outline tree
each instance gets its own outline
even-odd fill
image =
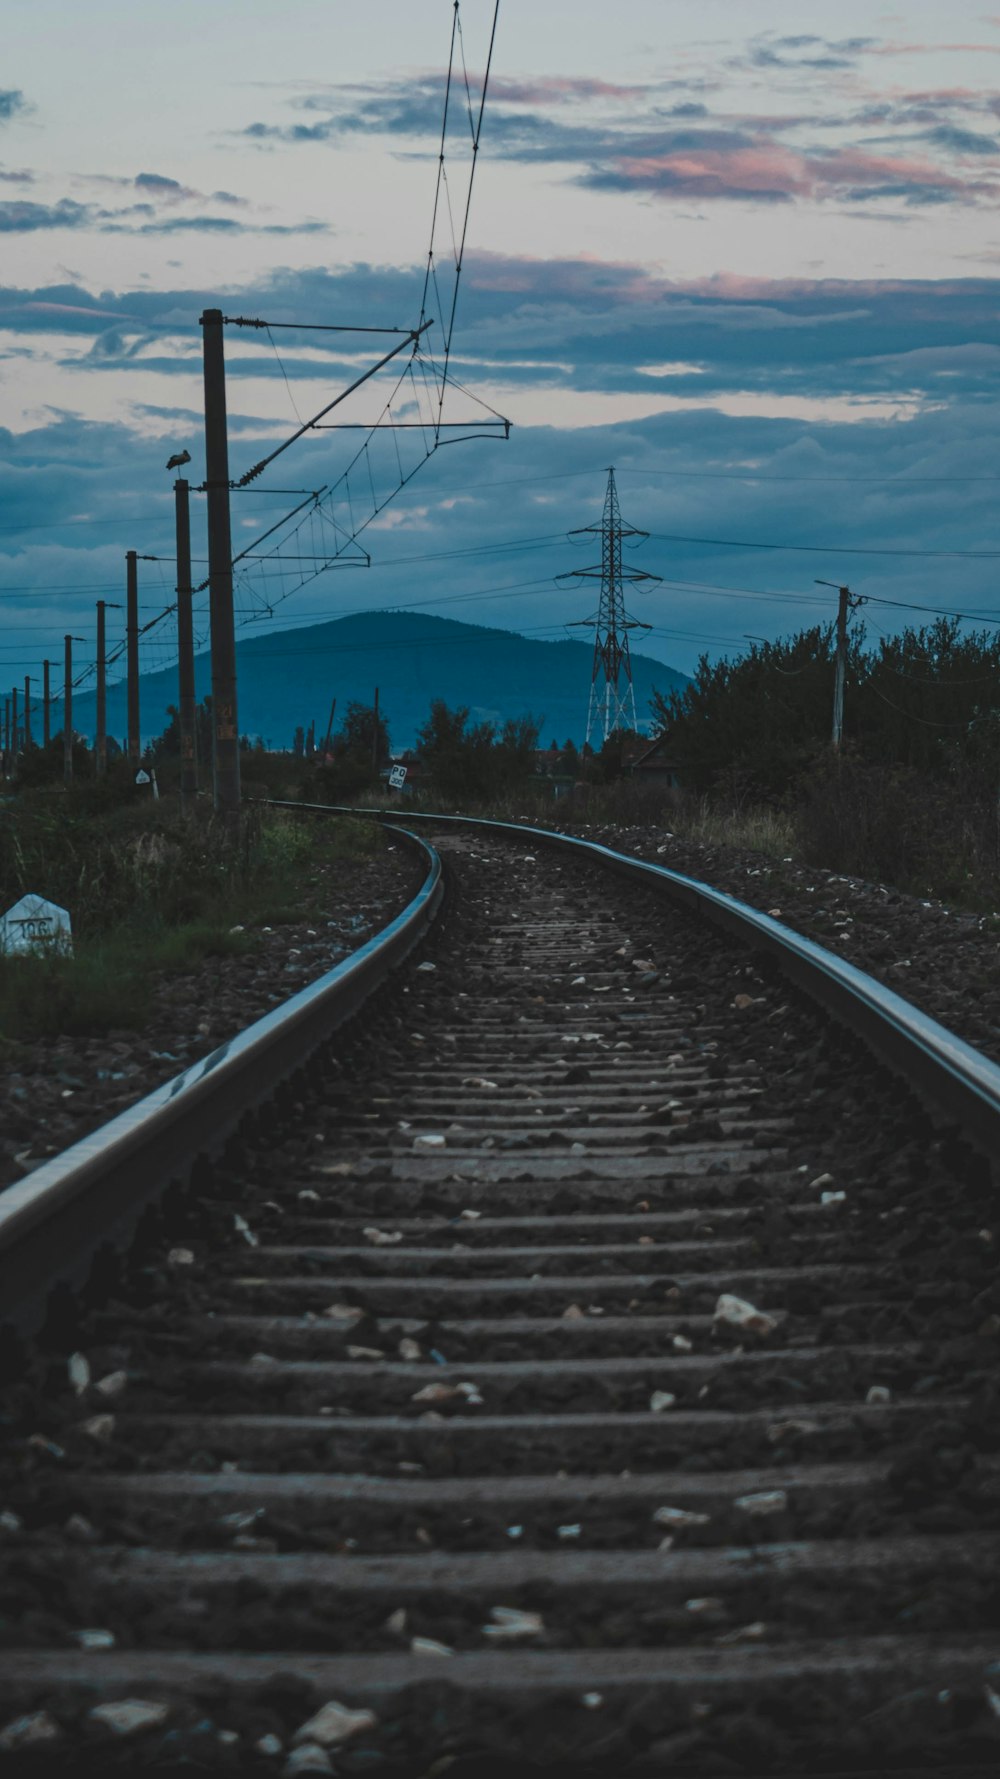
[[[627,756],[630,745],[642,741],[635,730],[628,728],[620,728],[610,732],[604,742],[596,759],[596,776],[600,782],[610,783],[623,777],[626,768]]]
[[[154,762],[158,765],[167,760],[181,757],[179,710],[175,705],[167,705],[168,722],[162,733],[151,742],[147,750]]]
[[[650,706],[658,735],[666,733],[683,769],[685,783],[699,794],[722,787],[739,801],[780,796],[829,744],[834,685],[834,626],[816,626],[783,642],[756,644],[738,660],[700,658],[692,682],[682,690],[655,694]],[[848,659],[845,735],[850,734],[856,718],[856,691],[862,669],[859,642],[852,640]]]
[[[364,761],[370,768],[375,757],[379,763],[388,758],[390,749],[390,733],[384,714],[380,711],[378,716],[377,749],[373,754],[373,746],[376,736],[376,720],[374,706],[369,706],[357,701],[350,701],[343,722],[332,743],[334,755],[347,756],[359,762]]]
[[[693,682],[681,692],[654,695],[651,707],[659,734],[667,734],[688,786],[700,794],[721,788],[738,800],[774,799],[788,795],[814,774],[830,750],[834,683],[834,633],[832,625],[812,628],[782,641],[754,646],[736,661],[700,659]],[[994,796],[1000,762],[1000,700],[993,691],[1000,681],[1000,637],[990,632],[963,633],[958,620],[940,618],[931,626],[884,638],[869,652],[861,628],[849,640],[842,754],[880,769],[900,768],[954,781],[963,795]]]
[[[510,790],[528,778],[535,769],[535,756],[538,749],[541,721],[530,716],[506,719],[500,732],[493,745],[493,766],[494,788],[500,791]]]
[[[443,700],[432,700],[428,720],[418,733],[418,747],[437,789],[446,797],[461,802],[489,797],[510,790],[533,772],[541,722],[529,716],[507,719],[499,733],[494,725],[486,720],[470,726],[468,706],[450,710]]]

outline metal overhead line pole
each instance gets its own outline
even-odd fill
[[[624,572],[622,565],[622,538],[646,538],[650,534],[622,523],[613,468],[609,470],[602,525],[579,528],[573,535],[592,533],[602,536],[602,565],[570,572],[564,578],[600,578],[599,610],[594,618],[579,621],[580,626],[596,630],[585,740],[588,744],[595,725],[599,727],[602,743],[617,729],[637,730],[637,725],[628,634],[631,629],[651,627],[629,616],[624,607],[624,583],[659,582],[661,577],[641,571]]]
[[[67,785],[71,784],[73,779],[72,668],[72,642],[83,640],[67,634],[64,639],[64,694],[63,731],[64,753],[64,780]]]
[[[31,721],[30,686],[31,682],[30,676],[25,676],[24,685],[24,727],[25,751],[32,746]]]
[[[230,823],[238,823],[240,804],[240,776],[230,502],[223,324],[222,310],[208,309],[202,314],[205,421],[211,649],[214,785],[215,807]]]
[[[105,776],[107,760],[106,731],[106,602],[100,599],[96,604],[97,616],[96,702],[95,765],[95,773],[98,778]]]
[[[138,769],[141,760],[139,668],[139,634],[138,609],[137,552],[131,550],[126,553],[127,581],[126,637],[127,671],[127,753],[129,765],[134,770]]]
[[[178,719],[181,757],[180,793],[183,806],[193,799],[197,791],[196,728],[196,706],[191,571],[189,483],[181,477],[174,482],[177,574],[178,681],[179,685]]]
[[[46,659],[43,663],[43,745],[47,750],[51,739],[51,703],[50,680],[50,662]]]
[[[11,694],[12,730],[12,754],[16,760],[19,746],[19,725],[18,708],[19,696],[18,687],[13,687]]]

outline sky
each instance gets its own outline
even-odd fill
[[[454,19],[452,0],[289,0],[279,9],[254,1],[36,0],[7,14],[0,103],[0,688],[38,679],[69,630],[83,683],[93,660],[95,600],[124,601],[125,550],[139,552],[143,669],[173,659],[174,552],[171,454],[188,449],[192,486],[204,476],[200,316],[206,306],[271,325],[226,330],[231,474],[239,479],[400,343],[403,351],[336,408],[337,430],[310,431],[233,499],[238,624],[284,630],[370,607],[407,606],[538,636],[587,636],[597,588],[571,574],[599,560],[599,539],[568,534],[599,523],[612,464],[625,521],[650,535],[626,560],[660,579],[627,589],[634,647],[682,670],[832,617],[839,583],[851,585],[870,641],[948,610],[974,624],[1000,622],[996,526],[1000,271],[1000,14],[963,0],[909,0],[905,10],[778,0],[501,1],[471,192],[437,450],[433,430],[494,0],[461,0],[441,181],[443,103]],[[193,494],[195,577],[205,574],[204,498]],[[412,328],[432,318],[416,359],[406,336],[323,329]],[[109,641],[119,643],[124,612],[109,610]],[[199,597],[197,637],[207,639],[206,598]]]

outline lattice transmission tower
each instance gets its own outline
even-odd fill
[[[601,580],[598,612],[577,625],[595,629],[594,650],[585,742],[590,743],[595,725],[600,727],[602,744],[617,729],[637,730],[637,725],[628,634],[630,630],[652,628],[625,612],[624,584],[660,582],[661,577],[639,570],[625,570],[622,563],[623,539],[643,540],[650,534],[622,523],[613,467],[608,469],[608,483],[601,525],[579,528],[569,535],[600,534],[602,541],[602,564],[571,572],[557,578],[592,578]]]

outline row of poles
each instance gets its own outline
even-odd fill
[[[177,606],[182,795],[194,795],[197,789],[193,623],[190,548],[189,483],[181,479],[174,483],[177,551]],[[141,764],[138,589],[138,553],[132,549],[126,553],[126,656],[127,734],[125,752],[130,767],[136,771]],[[96,601],[96,702],[94,760],[95,776],[103,779],[107,770],[107,609],[121,610],[115,602]],[[22,706],[18,688],[13,688],[4,703],[3,745],[6,758],[12,761],[20,750],[33,747],[31,677],[25,676]],[[85,640],[68,633],[64,639],[63,732],[65,781],[73,779],[73,645]],[[52,726],[51,661],[43,661],[41,746],[49,748]]]
[[[203,332],[210,621],[213,739],[213,783],[216,807],[225,815],[237,816],[241,800],[236,693],[236,667],[226,401],[222,311],[209,309],[201,318]],[[181,796],[184,801],[197,793],[196,709],[189,483],[183,477],[174,482],[177,581],[178,708],[181,754]],[[134,772],[141,766],[139,653],[138,552],[126,552],[126,617],[127,761]],[[121,607],[101,599],[96,604],[96,706],[94,760],[96,777],[103,778],[107,772],[106,679],[106,611]],[[3,746],[6,762],[12,762],[21,748],[33,747],[31,677],[25,676],[22,707],[17,686],[4,698]],[[85,640],[68,633],[64,641],[63,729],[65,781],[73,779],[73,644]],[[42,746],[49,747],[52,722],[51,661],[43,662]]]

